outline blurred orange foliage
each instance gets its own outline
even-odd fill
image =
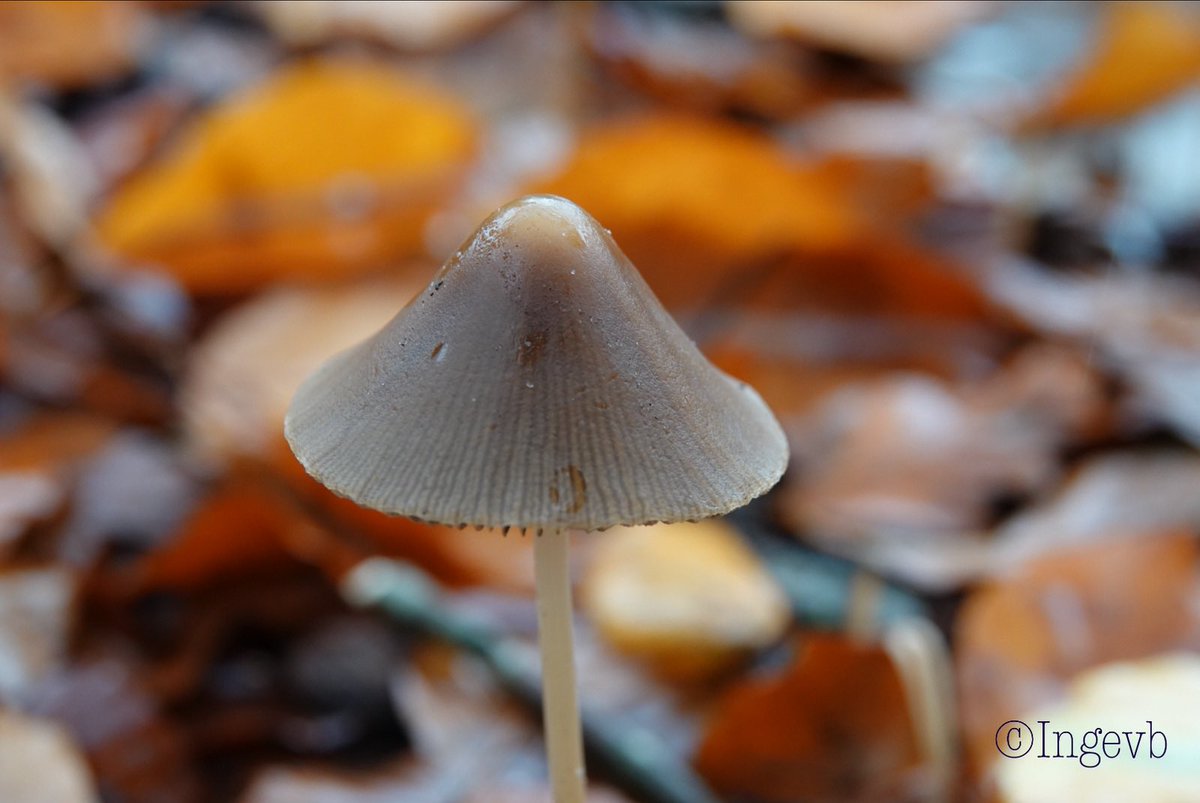
[[[978,292],[943,261],[908,243],[896,228],[926,196],[919,177],[905,176],[905,191],[881,187],[873,172],[845,157],[804,163],[763,135],[729,123],[682,116],[656,116],[619,122],[598,128],[583,137],[573,158],[560,173],[534,189],[561,195],[580,204],[606,226],[664,304],[678,312],[740,298],[754,305],[859,312],[888,312],[958,318],[978,318],[985,306]]]
[[[196,121],[164,159],[123,185],[97,219],[101,241],[126,260],[161,266],[190,290],[199,293],[236,293],[279,279],[332,279],[423,252],[423,225],[456,182],[475,150],[475,122],[455,100],[413,83],[386,67],[362,63],[316,60],[289,65],[262,84],[224,103]]]
[[[1026,123],[1030,129],[1107,123],[1138,112],[1200,80],[1200,16],[1194,9],[1175,4],[1152,2],[1102,3],[1103,22],[1094,51],[1051,99],[1046,107],[1036,111]]]
[[[821,635],[805,640],[792,663],[781,675],[742,683],[725,696],[703,738],[695,760],[699,770],[720,793],[780,803],[835,800],[902,799],[903,775],[917,766],[918,749],[900,680],[887,654],[881,648],[856,643],[839,636]]]

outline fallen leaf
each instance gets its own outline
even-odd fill
[[[692,9],[666,4],[638,6],[605,3],[588,10],[585,42],[593,58],[612,76],[667,107],[693,110],[711,115],[740,114],[770,119],[788,118],[821,99],[822,89],[812,57],[786,43],[754,41],[719,20],[692,13]]]
[[[84,415],[47,413],[30,417],[0,439],[0,555],[4,554],[35,523],[48,521],[61,512],[73,492],[80,471],[89,456],[101,448],[111,436],[114,428],[111,423]]]
[[[823,253],[843,248],[861,231],[861,223],[839,183],[821,171],[795,162],[768,138],[739,126],[690,118],[657,116],[606,124],[583,136],[572,159],[556,177],[546,180],[538,189],[571,198],[612,230],[615,238],[659,297],[669,307],[694,305],[711,298],[728,272],[753,270],[757,264],[797,250],[807,253]]]
[[[788,602],[764,567],[728,524],[713,520],[700,523],[611,528],[596,540],[583,584],[582,604],[602,636],[624,653],[639,658],[670,677],[695,680],[722,671],[750,653],[779,639],[790,621]]]
[[[423,226],[463,172],[475,149],[476,125],[455,100],[418,85],[383,65],[316,59],[296,63],[204,114],[182,133],[171,152],[120,187],[96,221],[101,242],[126,260],[158,266],[195,293],[241,293],[279,279],[313,280],[338,278],[423,253]]]
[[[289,530],[304,525],[297,512],[288,508],[275,497],[250,485],[235,484],[214,491],[182,524],[167,543],[146,555],[138,570],[138,587],[147,591],[162,589],[185,591],[243,579],[292,563],[291,555],[287,547]]]
[[[855,800],[916,800],[912,774],[917,767],[919,752],[901,684],[887,653],[878,647],[856,644],[836,635],[813,636],[800,643],[794,661],[780,674],[741,682],[721,700],[700,744],[694,763],[720,793],[773,802]]]
[[[1200,81],[1200,16],[1189,6],[1159,2],[1117,2],[1099,5],[1101,24],[1092,53],[1023,125],[1032,129],[1052,129],[1072,126],[1106,124],[1137,113]]]
[[[781,498],[782,516],[794,532],[921,584],[936,580],[937,572],[925,572],[946,541],[988,529],[996,507],[1032,495],[1058,475],[1059,449],[1093,434],[1104,412],[1103,383],[1082,358],[1070,350],[1048,347],[1031,347],[986,380],[952,385],[912,375],[892,378],[830,396],[816,417],[793,427],[793,477]],[[903,552],[916,553],[915,562],[904,557]]]

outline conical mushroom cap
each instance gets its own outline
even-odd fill
[[[600,529],[614,525],[698,519],[728,512],[770,489],[782,475],[789,455],[783,431],[756,392],[716,370],[668,315],[608,233],[579,206],[551,195],[518,199],[494,213],[436,275],[430,285],[376,335],[325,363],[296,393],[285,421],[285,436],[307,471],[334,491],[370,508],[442,523],[500,527]]]

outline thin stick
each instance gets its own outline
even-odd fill
[[[580,720],[577,698],[573,638],[571,592],[568,564],[568,532],[548,531],[535,538],[535,556],[539,641],[542,661],[544,730],[554,803],[582,803],[585,799],[585,777]]]

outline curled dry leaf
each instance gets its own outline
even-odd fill
[[[1048,100],[1043,108],[1035,110],[1025,124],[1031,128],[1052,128],[1109,123],[1141,111],[1200,81],[1200,15],[1193,6],[1164,2],[1118,2],[1101,4],[1102,22],[1092,54]]]
[[[801,800],[916,800],[913,789],[919,753],[902,686],[887,653],[879,647],[857,644],[831,634],[811,637],[800,644],[793,662],[779,675],[745,681],[723,698],[703,737],[695,759],[697,767],[719,792],[777,803]]]
[[[988,12],[992,3],[957,0],[930,2],[919,0],[795,0],[786,3],[773,0],[739,0],[725,4],[732,23],[747,32],[760,37],[788,36],[812,45],[886,62],[908,62],[930,55],[936,47],[962,26]]]
[[[787,601],[766,570],[729,525],[716,519],[694,523],[613,528],[596,541],[583,587],[582,603],[600,633],[622,652],[641,658],[670,677],[697,679],[725,669],[754,650],[768,645],[781,637],[791,617]]]
[[[1173,803],[1200,798],[1200,773],[1192,760],[1173,760],[1175,756],[1194,756],[1200,753],[1200,658],[1190,653],[1172,653],[1136,661],[1106,664],[1077,675],[1065,691],[1065,699],[1028,718],[1039,727],[1033,734],[1040,754],[1073,756],[1077,759],[1003,761],[996,768],[1000,799],[1005,803],[1037,803],[1050,800],[1137,800],[1152,803]],[[1093,732],[1090,747],[1085,741],[1087,732]],[[1103,722],[1103,738],[1094,733]],[[1039,725],[1042,720],[1048,724],[1044,733]]]
[[[189,128],[163,160],[138,174],[118,190],[96,221],[101,242],[126,260],[157,265],[194,292],[222,294],[246,291],[276,279],[333,279],[423,252],[423,225],[455,184],[475,150],[476,124],[456,101],[415,83],[382,65],[318,60],[294,64],[205,114]]]
[[[7,803],[97,803],[99,799],[86,761],[64,730],[54,723],[26,716],[12,711],[0,710],[0,743],[5,746],[0,752],[0,798]]]
[[[46,3],[30,0],[0,3],[0,81],[16,79],[68,87],[75,87],[114,78],[130,67],[133,59],[141,12],[135,3],[99,1]]]
[[[1197,544],[1189,531],[1143,530],[1132,537],[1111,539],[1042,555],[969,595],[958,619],[956,638],[963,718],[970,754],[980,769],[998,759],[994,741],[997,725],[1047,705],[1061,695],[1066,681],[1077,673],[1105,662],[1139,657],[1171,649],[1200,647],[1200,621],[1194,603],[1197,592]]]

